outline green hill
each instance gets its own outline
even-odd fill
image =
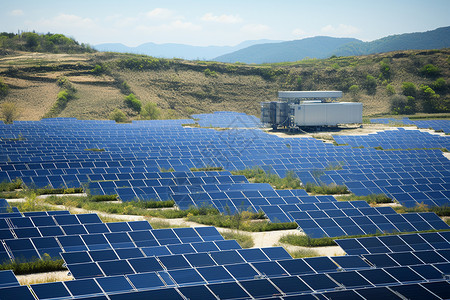
[[[114,109],[121,109],[128,119],[139,119],[139,113],[124,102],[126,96],[133,93],[142,104],[155,103],[161,112],[160,118],[185,118],[192,114],[228,110],[243,112],[260,116],[260,102],[276,100],[277,90],[343,90],[345,101],[361,101],[364,105],[364,116],[391,113],[390,103],[394,96],[405,102],[406,96],[402,96],[404,82],[410,82],[414,93],[414,103],[418,112],[430,107],[437,112],[449,112],[450,92],[450,48],[441,50],[401,51],[365,56],[335,57],[327,59],[307,59],[291,63],[257,65],[235,64],[174,59],[161,59],[140,55],[99,52],[95,53],[65,54],[9,51],[0,56],[0,102],[14,102],[21,111],[20,120],[37,120],[43,117],[76,117],[82,119],[107,119]]]

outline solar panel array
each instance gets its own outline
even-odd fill
[[[420,204],[424,204],[430,206],[436,206],[449,205],[450,193],[450,174],[448,170],[448,162],[441,165],[445,168],[434,166],[422,161],[417,163],[413,166],[404,166],[404,164],[400,164],[394,167],[392,164],[385,164],[372,169],[372,174],[361,174],[361,176],[355,176],[344,184],[354,193],[358,195],[366,195],[374,193],[382,193],[397,201],[401,204],[407,207],[412,207]],[[342,144],[347,144],[353,147],[381,147],[385,149],[437,148],[448,149],[450,145],[449,139],[444,136],[433,135],[415,130],[409,130],[399,129],[380,132],[363,136],[333,136],[337,143]]]
[[[81,121],[74,119],[55,118],[37,122],[25,121],[0,126],[2,139],[0,143],[1,150],[0,179],[10,181],[20,177],[29,187],[87,187],[92,194],[117,194],[122,201],[143,200],[174,200],[178,207],[185,210],[191,206],[209,205],[224,213],[246,210],[256,211],[263,210],[272,222],[297,222],[304,231],[314,237],[399,231],[414,229],[408,222],[401,222],[402,230],[390,220],[397,217],[394,211],[380,211],[364,207],[352,207],[357,204],[338,204],[333,196],[309,196],[303,191],[277,191],[267,184],[249,183],[244,176],[231,175],[230,170],[250,168],[257,166],[283,177],[292,169],[304,183],[311,182],[318,184],[344,184],[357,195],[384,193],[406,206],[413,206],[419,203],[430,205],[447,205],[449,201],[449,161],[437,150],[379,151],[372,148],[354,148],[350,146],[336,146],[311,138],[290,138],[284,139],[253,129],[218,131],[201,128],[184,128],[180,126],[185,120],[173,120],[161,121],[161,126],[155,121],[138,121],[131,124],[119,124],[109,121]],[[402,145],[413,139],[425,142],[432,146],[446,146],[446,136],[436,142],[436,136],[409,130],[398,132]],[[199,168],[207,166],[223,167],[226,171],[193,172],[189,168]],[[437,229],[447,227],[443,222],[430,224],[426,219],[419,228]],[[382,141],[391,145],[395,142],[393,133],[384,133]],[[234,113],[221,112],[210,116],[218,120],[219,116],[242,116]],[[364,138],[355,138],[355,145],[359,145]],[[422,220],[421,215],[413,215]],[[380,220],[379,225],[372,220]],[[162,172],[168,169],[175,172]]]
[[[447,120],[410,120],[410,119],[406,117],[402,119],[386,118],[381,118],[373,119],[369,120],[373,123],[390,124],[390,123],[397,124],[414,125],[418,127],[419,128],[423,128],[427,129],[431,128],[436,131],[442,131],[446,133],[450,133],[450,122]]]
[[[151,234],[162,246],[129,247],[129,242],[122,243],[122,247],[103,249],[94,249],[61,253],[74,279],[69,281],[35,284],[20,286],[12,271],[0,271],[0,299],[147,299],[151,298],[188,299],[203,297],[207,299],[318,299],[339,299],[344,297],[352,299],[378,299],[383,296],[392,299],[448,299],[450,295],[448,275],[450,271],[450,232],[410,234],[341,240],[337,241],[349,255],[334,257],[321,257],[294,259],[281,247],[243,249],[234,241],[225,241],[214,227],[181,228],[127,232],[118,230],[127,224],[119,222],[107,224],[119,233]]]
[[[257,128],[262,127],[262,124],[258,118],[254,116],[248,115],[244,113],[233,112],[225,111],[219,111],[212,114],[196,114],[191,116],[196,119],[197,124],[203,127],[208,127],[231,128]]]

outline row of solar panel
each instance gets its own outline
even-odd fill
[[[210,274],[222,272],[218,271],[214,272],[213,270],[221,270],[216,266],[245,263],[253,263],[257,270],[264,274],[266,270],[273,269],[282,270],[276,262],[275,264],[275,259],[293,259],[288,253],[277,248],[256,248],[254,249],[224,250],[215,252],[194,253],[151,257],[137,257],[125,259],[104,260],[103,258],[97,261],[72,264],[67,264],[67,267],[75,279],[90,278],[105,276],[122,275],[137,273],[193,269],[203,268]],[[250,278],[258,275],[258,273],[250,275]],[[287,274],[283,270],[280,275]],[[218,278],[215,280],[223,280],[226,278]],[[228,280],[234,280],[230,276]]]
[[[446,230],[450,228],[445,222],[433,213],[408,213],[404,214],[398,214],[374,216],[341,217],[335,218],[307,219],[295,220],[301,229],[309,236],[314,238],[329,237],[337,237],[347,235],[360,235],[382,233],[405,232],[409,232],[431,230]]]
[[[432,128],[437,131],[442,131],[446,133],[450,133],[450,122],[447,120],[411,120],[408,118],[399,119],[389,118],[380,118],[376,119],[371,119],[371,123],[391,124],[390,123],[396,124],[415,125],[420,128]]]
[[[240,280],[236,282],[208,283],[199,275],[194,277],[192,271],[179,271],[134,274],[126,276],[117,276],[30,285],[31,290],[26,286],[4,288],[0,290],[0,298],[5,299],[19,298],[24,299],[35,299],[30,290],[40,299],[67,298],[76,297],[82,299],[187,299],[250,299],[269,299],[273,297],[287,299],[318,299],[314,296],[322,295],[327,299],[381,299],[378,297],[387,297],[387,299],[445,299],[449,297],[450,284],[441,278],[435,278],[438,274],[442,276],[441,272],[431,266],[422,266],[422,268],[416,267],[399,267],[358,271],[336,272],[324,274],[313,274],[309,275]],[[406,277],[406,284],[399,284]],[[193,286],[188,285],[195,282]]]
[[[16,260],[17,261],[31,261],[42,258],[46,253],[52,257],[59,257],[61,252],[84,251],[98,249],[116,249],[134,247],[149,247],[208,241],[219,241],[224,239],[214,227],[200,227],[195,229],[187,228],[144,230],[152,227],[146,222],[127,222],[129,226],[137,230],[105,233],[78,234],[14,239],[3,240],[3,244],[0,244],[0,256],[2,261]],[[94,226],[99,227],[104,224],[95,224]],[[230,246],[222,245],[225,248]]]
[[[348,254],[354,255],[378,253],[383,253],[426,250],[445,249],[450,248],[450,231],[442,231],[444,232],[426,233],[408,234],[396,236],[389,236],[369,237],[346,239],[336,240],[336,243]]]

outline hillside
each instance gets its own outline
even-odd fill
[[[235,62],[252,63],[271,63],[293,61],[297,61],[306,58],[327,58],[334,55],[339,56],[363,55],[402,50],[425,49],[438,49],[450,47],[450,26],[425,32],[409,33],[389,36],[369,42],[363,42],[357,39],[322,37],[315,37],[292,41],[251,46],[237,51],[220,56],[213,60],[233,63]]]
[[[76,117],[82,119],[106,119],[115,108],[123,110],[129,119],[137,119],[139,115],[124,104],[124,97],[132,92],[145,104],[151,102],[156,103],[162,113],[161,118],[182,118],[197,113],[204,113],[222,110],[238,111],[260,116],[260,102],[276,100],[276,91],[281,90],[344,90],[344,101],[361,101],[364,105],[364,116],[390,113],[390,96],[386,88],[389,83],[391,93],[402,94],[402,82],[412,82],[420,100],[420,85],[424,84],[433,87],[439,95],[435,97],[438,104],[445,103],[443,111],[448,113],[450,73],[450,49],[425,51],[404,51],[373,55],[304,60],[294,63],[259,65],[231,64],[212,62],[158,59],[146,56],[112,53],[54,54],[15,52],[0,56],[0,80],[6,92],[1,95],[0,101],[12,101],[21,109],[20,120],[37,120],[45,116]],[[61,76],[66,77],[76,90],[75,97],[50,114],[62,89],[57,82]],[[430,72],[424,72],[430,64]],[[368,83],[368,74],[373,79]],[[441,83],[440,88],[436,84],[437,80]]]

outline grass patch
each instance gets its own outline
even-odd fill
[[[23,275],[28,274],[48,272],[57,271],[61,271],[68,270],[62,266],[64,262],[62,259],[53,260],[47,255],[41,260],[35,260],[37,261],[18,263],[19,262],[4,263],[0,265],[0,270],[11,270],[17,275]]]
[[[88,149],[84,149],[84,151],[99,152],[103,152],[106,150],[103,148],[86,148]]]
[[[311,183],[307,183],[305,187],[305,188],[308,193],[322,195],[331,195],[342,194],[346,194],[350,193],[346,186],[344,185],[337,185],[333,183],[328,185],[323,184],[321,185],[316,185]]]
[[[316,247],[335,246],[336,244],[334,241],[335,238],[324,237],[322,238],[311,238],[306,235],[288,234],[283,236],[282,236],[279,241],[279,242],[296,246],[311,247]]]
[[[188,215],[186,220],[198,223],[217,227],[237,229],[250,232],[260,232],[278,230],[296,229],[298,226],[295,222],[285,223],[272,223],[265,219],[265,215],[261,212],[257,213],[248,212],[247,210],[236,214],[221,214],[217,213],[216,215],[209,214],[201,215]]]
[[[260,168],[256,167],[256,168],[247,169],[235,171],[230,171],[234,175],[243,175],[247,178],[249,182],[256,183],[268,183],[276,189],[303,189],[300,181],[297,177],[293,171],[288,171],[285,177],[283,178],[275,174],[267,173]]]
[[[398,213],[402,213],[421,212],[433,212],[442,217],[446,216],[450,216],[450,206],[428,206],[424,204],[419,204],[414,207],[410,208],[409,208],[402,206],[392,208]]]
[[[117,195],[115,194],[113,195],[91,195],[89,196],[89,200],[94,202],[111,201],[116,201],[117,199]]]
[[[254,246],[254,242],[252,237],[251,235],[235,231],[228,231],[226,232],[222,232],[221,235],[227,240],[236,240],[241,247],[244,248],[250,248]]]
[[[194,172],[199,171],[222,171],[224,170],[223,167],[205,166],[207,167],[199,168],[190,168],[190,171]]]
[[[301,258],[314,257],[321,256],[318,252],[312,249],[299,249],[297,250],[287,250],[290,255],[294,258]]]
[[[61,197],[51,196],[45,199],[45,201],[54,205],[63,205],[69,207],[74,207],[89,210],[99,211],[112,214],[137,215],[150,217],[171,218],[181,218],[185,217],[190,213],[194,215],[205,213],[203,208],[193,208],[186,210],[164,209],[161,208],[173,207],[174,203],[172,200],[168,201],[141,201],[119,202],[114,203],[106,202],[95,202],[90,200],[89,197],[83,196],[65,196]]]
[[[175,172],[174,168],[164,169],[166,168],[160,168],[160,172]]]
[[[339,201],[352,201],[363,200],[371,204],[389,203],[393,203],[392,199],[383,194],[372,194],[365,196],[359,196],[353,194],[342,196],[340,196],[335,198]]]
[[[0,183],[0,192],[9,192],[17,190],[15,189],[20,189],[22,186],[22,182],[20,179],[16,179],[11,182],[4,181]]]
[[[172,224],[168,221],[162,220],[149,220],[148,222],[150,223],[153,229],[157,229],[172,228],[180,228],[187,227],[186,225],[182,225]]]

